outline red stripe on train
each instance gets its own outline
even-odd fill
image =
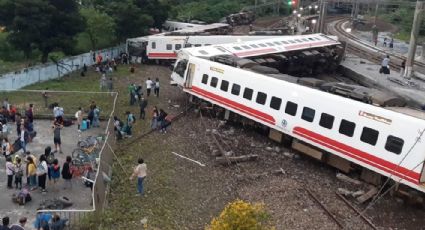
[[[272,125],[275,125],[275,120],[272,116],[246,106],[228,99],[205,90],[195,86],[192,86],[192,91],[200,95],[208,98],[217,102],[225,105],[237,110],[250,116],[252,116],[263,121],[268,123]]]
[[[415,184],[419,184],[420,173],[418,173],[383,159],[357,149],[339,142],[316,133],[301,127],[295,127],[293,131],[296,134],[328,148],[332,149],[347,156],[360,161],[384,171],[394,175],[398,177],[411,182]]]
[[[149,52],[148,57],[161,57],[176,58],[177,56],[177,54],[175,53],[150,53]]]
[[[289,45],[285,47],[287,50],[291,50],[305,48],[309,48],[313,46],[323,45],[334,44],[339,44],[333,41],[322,41],[320,42],[312,42],[305,44],[306,43],[302,44]]]
[[[257,54],[268,52],[276,52],[277,50],[273,48],[268,48],[266,49],[254,50],[250,51],[238,52],[234,53],[235,55],[240,56],[248,55]]]

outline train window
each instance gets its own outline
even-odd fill
[[[227,92],[228,91],[229,83],[228,81],[224,80],[222,80],[220,88],[221,90]]]
[[[299,39],[295,39],[296,42],[300,43],[303,42]]]
[[[363,130],[360,139],[363,142],[373,145],[373,146],[376,145],[377,140],[379,135],[379,132],[373,129],[367,127],[363,127]]]
[[[256,100],[257,103],[264,105],[266,101],[267,98],[267,94],[266,94],[262,92],[258,92]]]
[[[215,87],[213,88],[217,87],[218,81],[219,80],[215,77],[212,77],[210,84],[210,86]]]
[[[282,41],[283,44],[290,44],[286,41]]]
[[[253,91],[253,90],[249,88],[245,88],[243,95],[243,98],[250,100],[252,99]]]
[[[311,38],[307,38],[312,41],[315,39]]]
[[[185,48],[190,47],[192,47],[192,44],[188,43],[184,45]]]
[[[274,44],[270,42],[265,43],[270,46],[274,46]]]
[[[200,53],[204,55],[208,55],[208,52],[207,52],[203,50],[199,50],[199,54]]]
[[[231,91],[232,94],[238,96],[240,93],[240,89],[241,89],[240,85],[236,84],[233,84]]]
[[[206,44],[203,46],[211,46],[211,44]]]
[[[197,47],[201,47],[203,45],[199,44],[195,44],[194,46]]]
[[[250,45],[252,48],[258,48],[258,46],[254,44]]]
[[[301,39],[304,41],[307,41],[308,43],[308,39],[306,38]]]
[[[289,42],[293,44],[294,43],[296,42],[293,40],[289,40]]]
[[[285,112],[287,114],[292,115],[290,116],[295,116],[297,112],[297,108],[298,106],[297,104],[290,101],[288,101],[286,105]]]
[[[317,40],[321,40],[319,38],[315,37],[312,39]]]
[[[308,107],[304,107],[303,110],[301,117],[304,120],[309,122],[313,122],[315,115],[315,110]]]
[[[322,113],[321,116],[321,120],[320,118],[319,125],[321,126],[328,129],[332,129],[334,120],[334,116],[330,115],[326,113]]]
[[[237,46],[233,47],[235,50],[241,50],[241,48]]]
[[[200,81],[204,84],[207,84],[209,76],[207,74],[203,74],[202,81]]]
[[[166,49],[168,50],[172,50],[172,44],[166,44]]]
[[[400,138],[393,136],[389,135],[387,138],[386,144],[385,145],[385,149],[390,152],[397,154],[399,154],[403,151],[402,150],[404,144],[404,140]]]
[[[183,47],[182,46],[181,44],[175,44],[175,50],[179,50]]]
[[[281,43],[277,41],[275,42],[274,43],[274,44],[279,45],[281,45]]]
[[[152,49],[156,49],[156,42],[152,42],[151,45]]]
[[[343,119],[341,122],[339,129],[339,133],[343,134],[347,136],[352,137],[354,133],[355,127],[355,123],[353,122],[348,121]]]
[[[265,44],[261,43],[257,45],[259,45],[259,46],[263,47],[267,47]]]
[[[270,107],[276,110],[279,110],[281,106],[282,99],[272,96],[270,104]]]
[[[252,48],[246,45],[242,45],[241,47],[245,49],[250,49]]]

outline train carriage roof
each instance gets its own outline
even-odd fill
[[[336,45],[340,44],[336,38],[322,34],[311,34],[307,35],[299,35],[274,37],[274,38],[251,41],[224,44],[205,47],[186,48],[184,51],[190,53],[191,55],[205,57],[210,57],[218,55],[233,55],[239,57],[246,57],[259,56],[269,54],[279,53],[298,50]]]

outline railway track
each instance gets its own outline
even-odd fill
[[[354,35],[345,31],[344,27],[342,26],[350,20],[346,18],[334,20],[332,21],[336,21],[333,27],[328,27],[328,33],[338,36],[342,40],[348,43],[347,50],[361,57],[376,63],[380,64],[384,55],[388,55],[391,57],[390,68],[398,71],[400,68],[401,62],[407,58],[402,55],[395,53],[388,52],[380,49],[374,46],[363,41]],[[421,72],[425,72],[425,63],[415,61],[414,64],[417,69]]]
[[[378,228],[374,225],[370,219],[363,214],[349,201],[342,195],[338,193],[331,197],[327,197],[327,199],[322,198],[322,197],[313,191],[307,188],[304,189],[308,195],[324,212],[335,225],[340,229],[370,229],[377,230]]]

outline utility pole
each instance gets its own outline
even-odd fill
[[[259,0],[255,0],[254,11],[254,15],[257,16],[257,1]]]
[[[326,13],[327,7],[327,0],[322,0],[321,3],[321,5],[320,10],[321,8],[319,19],[319,33],[323,33],[324,31],[324,25]]]
[[[359,0],[356,0],[356,2],[354,14],[354,19],[357,19],[358,18],[359,8],[359,4],[360,6]]]
[[[409,46],[408,54],[406,64],[405,76],[408,78],[412,77],[413,73],[413,67],[416,49],[417,40],[422,16],[422,13],[424,9],[424,2],[420,1],[417,1],[416,6],[412,28]]]
[[[378,12],[379,6],[379,1],[377,1],[376,4],[374,18],[374,25],[376,25],[377,21]]]

